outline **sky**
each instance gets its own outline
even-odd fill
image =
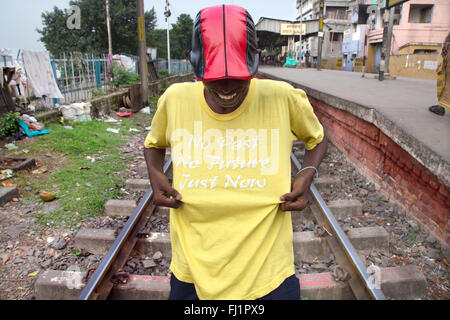
[[[42,28],[42,22],[41,13],[45,11],[52,11],[55,5],[60,9],[69,8],[69,0],[0,0],[0,48],[11,48],[15,53],[19,49],[24,49],[36,51],[46,50],[44,46],[39,40],[40,36],[35,29]],[[256,23],[260,17],[266,17],[290,20],[295,20],[296,14],[296,0],[227,0],[169,0],[171,8],[172,15],[169,20],[170,23],[175,23],[178,16],[183,13],[187,13],[194,19],[199,10],[206,7],[221,4],[232,4],[239,5],[247,9]],[[158,28],[166,28],[164,13],[165,9],[165,0],[144,0],[144,5],[146,11],[154,7],[157,14]],[[82,16],[81,17],[81,23],[83,23]]]

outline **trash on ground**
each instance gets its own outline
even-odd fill
[[[47,167],[43,166],[44,167],[41,167],[32,171],[32,174],[42,174],[48,171]]]
[[[115,133],[119,133],[119,129],[107,128],[107,131],[110,132]]]
[[[289,67],[287,66],[295,67],[297,64],[297,60],[287,57],[286,59],[286,63],[282,66],[285,67]]]
[[[27,136],[24,130],[19,126],[18,130],[16,132],[13,136],[9,137],[7,142],[10,144],[14,143],[16,141],[25,139]]]
[[[55,239],[56,238],[49,236],[51,237],[47,237],[46,241],[48,242],[46,243],[52,243]]]
[[[15,150],[19,148],[13,143],[8,143],[10,144],[6,144],[5,147],[9,150]]]
[[[120,121],[113,118],[107,118],[102,121],[104,122],[114,122],[112,123],[117,122],[118,122]]]
[[[63,105],[59,107],[59,108],[62,113],[65,120],[73,121],[77,122],[88,121],[92,120],[90,113],[91,111],[91,103],[89,102],[85,102],[81,103],[73,103],[69,105]]]
[[[139,130],[134,128],[130,128],[129,131],[130,132],[139,132]]]
[[[45,191],[40,193],[40,198],[45,202],[49,202],[54,200],[55,198],[56,200],[56,195],[53,194],[49,192],[48,192]]]
[[[73,130],[74,128],[71,126],[64,126],[65,129]]]
[[[31,123],[38,122],[36,118],[32,116],[26,115],[28,114],[23,114],[21,117],[21,118],[23,121]]]
[[[117,113],[116,112],[117,116],[122,117],[129,117],[133,116],[133,113],[131,112],[127,112],[129,113]]]
[[[2,186],[7,187],[17,187],[17,185],[13,183],[12,183],[9,181],[4,181],[0,184],[2,184]]]
[[[26,135],[29,137],[33,137],[39,135],[48,134],[52,131],[48,130],[44,130],[44,125],[38,122],[34,123],[29,125],[22,120],[19,121],[19,126],[24,130]]]
[[[0,171],[0,181],[8,179],[14,176],[14,172],[10,169],[5,169]]]
[[[149,114],[151,113],[150,108],[151,107],[147,107],[142,109],[138,112],[144,114]]]

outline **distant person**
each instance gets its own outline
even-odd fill
[[[450,30],[446,37],[442,46],[441,53],[439,57],[439,64],[437,70],[438,77],[437,78],[437,91],[438,105],[434,105],[429,107],[430,111],[438,115],[443,116],[445,115],[445,109],[450,109],[450,66],[448,62],[449,49],[450,43]]]
[[[275,300],[300,300],[300,285],[295,273],[291,211],[299,211],[306,208],[308,191],[327,149],[327,138],[304,91],[293,87],[286,82],[257,79],[258,57],[255,25],[250,15],[244,8],[233,5],[218,5],[201,10],[195,20],[192,44],[191,61],[198,82],[174,84],[159,99],[157,111],[152,121],[151,130],[146,139],[144,153],[153,190],[155,205],[170,207],[170,233],[172,253],[169,300],[225,299],[240,300],[266,299]],[[295,140],[305,141],[306,151],[302,168],[291,183],[291,169],[290,154]],[[173,163],[173,184],[162,172],[165,150],[170,146]]]
[[[309,67],[309,60],[310,54],[308,50],[305,55],[306,68],[307,67]]]

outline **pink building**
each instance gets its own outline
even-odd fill
[[[436,44],[441,45],[447,34],[450,29],[450,0],[410,0],[403,3],[400,15],[399,24],[394,26],[393,31],[393,38],[391,54],[396,54],[403,53],[401,49],[410,44],[413,46],[428,44]],[[415,53],[413,52],[403,52],[406,53]]]
[[[450,0],[409,0],[395,7],[394,21],[389,70],[399,76],[407,76],[423,78],[436,78],[435,67],[441,45],[450,29]],[[371,72],[378,71],[380,66],[383,37],[383,26],[387,26],[389,9],[386,9],[384,3],[377,5],[375,0],[366,0],[366,4],[373,6],[373,13],[374,17],[372,26],[366,25],[364,31],[367,32],[367,44],[361,41],[363,49],[367,58],[366,67],[366,71]],[[426,57],[419,57],[418,54],[426,54]],[[423,65],[427,59],[427,67]]]

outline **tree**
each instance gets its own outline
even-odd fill
[[[95,53],[108,53],[105,6],[105,1],[101,0],[71,0],[70,5],[80,6],[81,14],[81,29],[69,29],[66,24],[70,12],[54,7],[52,12],[42,12],[43,26],[41,30],[37,30],[41,35],[41,41],[44,43],[47,50],[54,54],[65,51],[75,51]],[[136,0],[110,0],[111,33],[112,39],[113,52],[118,53],[127,53],[137,55],[138,51],[136,4]],[[146,33],[150,33],[155,27],[157,22],[155,9],[145,12]]]
[[[193,19],[187,14],[180,14],[175,24],[172,24],[171,37],[171,54],[174,58],[183,59],[187,59],[192,47]]]
[[[160,58],[167,59],[167,34],[166,29],[153,29],[155,30],[151,30],[146,34],[148,47],[157,48],[157,57]]]
[[[178,59],[187,59],[191,50],[193,26],[193,21],[189,14],[180,14],[175,24],[172,24],[172,28],[170,32],[171,58]],[[152,29],[147,35],[147,42],[149,46],[157,48],[157,54],[158,58],[167,59],[167,29]]]

